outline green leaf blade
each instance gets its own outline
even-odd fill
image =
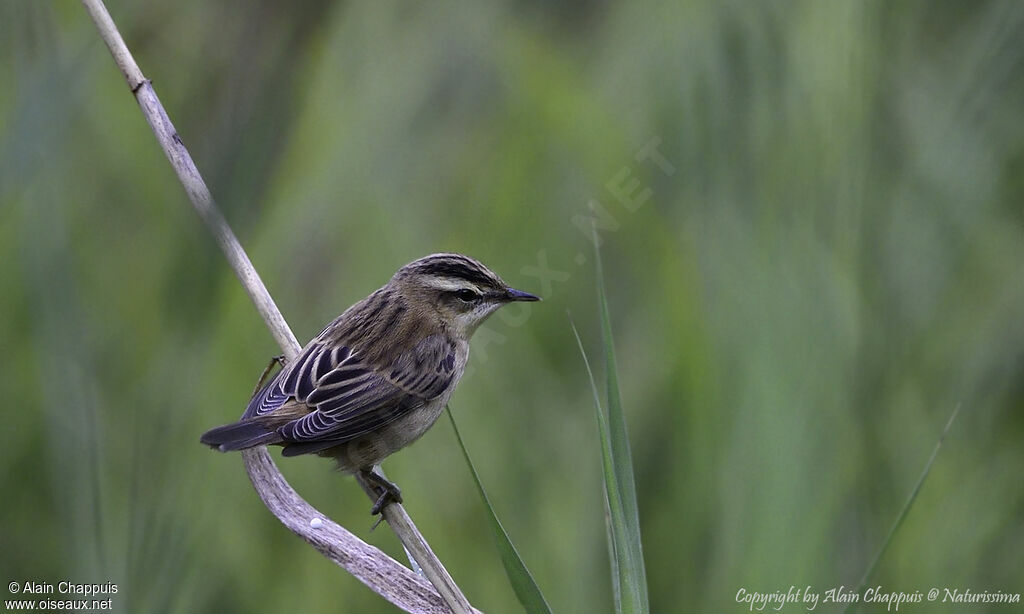
[[[962,406],[957,404],[949,418],[926,463],[922,472],[897,516],[882,544],[854,592],[859,595],[863,595],[881,560],[887,551],[894,537],[901,527],[923,486],[928,476],[942,446]],[[856,611],[860,604],[859,602],[851,602],[843,609],[843,614],[850,614]]]
[[[601,447],[602,467],[605,480],[604,484],[606,525],[608,530],[609,552],[616,612],[620,614],[644,614],[643,601],[640,595],[645,589],[638,586],[639,578],[635,572],[635,566],[630,559],[629,532],[624,521],[625,513],[619,485],[619,479],[615,467],[608,420],[600,401],[600,397],[590,364],[577,329],[570,316],[570,323],[583,359],[590,382],[594,399]]]
[[[538,586],[496,515],[459,432],[450,407],[445,407],[458,443],[469,468],[474,482],[488,514],[488,519],[499,551],[499,555],[513,591],[527,614],[551,614],[551,610]]]
[[[611,451],[623,512],[622,520],[627,540],[625,544],[630,575],[635,579],[631,583],[640,612],[649,612],[649,606],[645,566],[643,557],[634,472],[626,422],[622,406],[610,314],[605,289],[601,256],[595,231],[594,240],[598,297],[605,364],[607,412],[608,427]]]

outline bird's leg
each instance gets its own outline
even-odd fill
[[[371,515],[379,515],[385,507],[391,503],[401,503],[403,501],[399,487],[374,471],[371,469],[360,469],[360,474],[366,483],[370,484],[379,495],[371,510]]]
[[[279,365],[284,368],[286,361],[284,355],[278,355],[272,357],[270,361],[262,373],[252,394],[252,397],[255,397],[262,387],[270,371],[274,368],[275,364]]]

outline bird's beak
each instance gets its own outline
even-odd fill
[[[508,301],[516,301],[531,302],[540,301],[541,298],[532,294],[511,288],[508,288],[505,292],[504,298]]]

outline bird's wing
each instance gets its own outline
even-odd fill
[[[277,427],[277,433],[288,443],[330,442],[335,444],[350,440],[382,427],[445,392],[454,384],[455,346],[449,339],[439,334],[426,338],[386,367],[374,367],[361,360],[359,352],[349,347],[326,344],[318,341],[310,344],[294,362],[252,400],[246,414],[251,417],[267,416],[290,401],[303,404],[313,411]],[[292,453],[312,452],[325,446],[308,447],[296,446]]]

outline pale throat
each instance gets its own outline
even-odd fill
[[[502,306],[500,303],[485,303],[470,311],[456,315],[453,322],[453,329],[456,334],[467,340],[468,340],[480,325],[495,311]]]

